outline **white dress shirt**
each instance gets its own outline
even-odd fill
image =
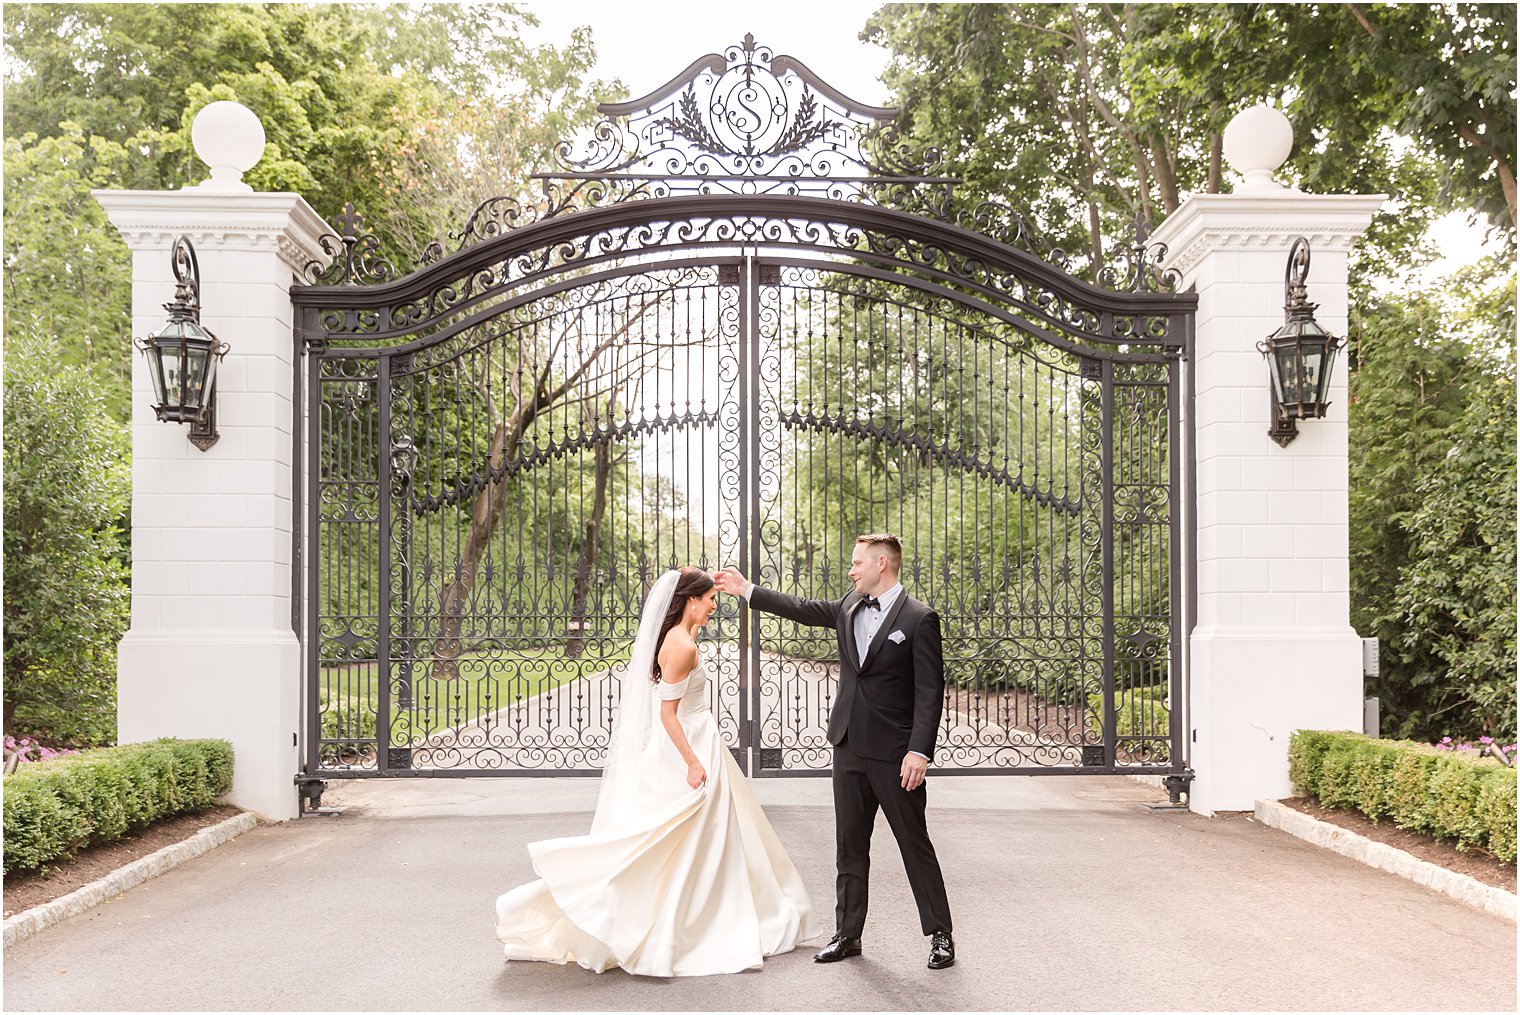
[[[853,615],[854,632],[858,653],[857,665],[863,665],[870,646],[882,623],[903,590],[902,584],[896,583],[878,597],[879,609],[870,609],[858,604]]]
[[[900,581],[877,597],[880,609],[870,609],[857,604],[852,620],[853,628],[858,654],[857,665],[862,665],[871,644],[886,616],[903,592],[903,587]],[[743,593],[746,602],[750,598],[756,583],[750,582]],[[927,756],[917,751],[908,752],[927,760]]]

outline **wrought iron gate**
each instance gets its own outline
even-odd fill
[[[934,154],[912,161],[889,125],[894,112],[849,101],[801,64],[745,40],[642,99],[602,108],[611,117],[548,183],[546,202],[498,198],[479,207],[446,255],[439,247],[400,279],[348,213],[315,282],[292,290],[304,366],[306,470],[296,492],[307,676],[305,785],[334,777],[597,773],[609,739],[619,668],[628,656],[645,588],[668,566],[737,567],[762,584],[809,597],[840,597],[856,533],[889,530],[905,538],[904,586],[942,614],[948,685],[937,769],[952,772],[1144,772],[1185,777],[1182,708],[1187,536],[1179,506],[1191,452],[1186,405],[1194,296],[1164,292],[1143,241],[1094,286],[1024,249],[1012,215],[984,207],[958,220],[951,180],[934,174]],[[838,651],[832,633],[757,615],[729,600],[706,632],[714,709],[725,739],[751,775],[822,773]]]

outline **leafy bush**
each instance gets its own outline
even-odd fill
[[[1115,702],[1117,735],[1121,737],[1132,736],[1167,736],[1170,732],[1170,715],[1165,705],[1167,690],[1164,686],[1152,685],[1117,692]],[[1103,695],[1101,691],[1088,696],[1087,722],[1090,735],[1101,736],[1103,719]]]
[[[1458,719],[1439,732],[1513,735],[1517,729],[1516,674],[1516,390],[1512,376],[1493,378],[1476,392],[1460,421],[1451,429],[1452,443],[1442,462],[1416,483],[1420,504],[1409,516],[1408,527],[1414,555],[1397,592],[1405,623],[1397,642],[1430,652],[1441,692],[1440,709]]]
[[[179,741],[163,739],[144,743],[84,751],[74,755],[30,763],[4,779],[3,826],[4,873],[41,869],[85,847],[118,839],[128,831],[163,818],[205,810],[232,787],[233,755],[230,743],[220,740]]]
[[[1440,750],[1422,743],[1373,739],[1353,732],[1294,731],[1289,748],[1289,776],[1297,790],[1327,806],[1356,810],[1374,821],[1389,817],[1397,827],[1456,841],[1457,849],[1483,848],[1506,863],[1516,860],[1516,770],[1493,759]]]
[[[1382,674],[1369,683],[1368,692],[1381,697],[1384,736],[1436,740],[1444,734],[1510,736],[1516,731],[1515,504],[1514,270],[1511,258],[1489,258],[1426,291],[1412,291],[1405,297],[1358,301],[1350,356],[1350,535],[1353,626],[1382,640]],[[1446,305],[1452,293],[1463,294],[1460,308]]]
[[[375,712],[361,703],[346,697],[327,698],[324,694],[321,705],[321,733],[323,741],[345,741],[341,743],[323,743],[320,750],[322,763],[352,764],[362,760],[365,752],[372,752],[376,749],[377,725]]]
[[[128,621],[129,599],[124,548],[119,526],[130,500],[129,449],[124,428],[108,416],[97,385],[82,368],[58,367],[49,342],[32,333],[8,336],[4,372],[4,719],[7,733],[36,733],[50,740],[76,744],[109,744],[115,737],[115,649]]]

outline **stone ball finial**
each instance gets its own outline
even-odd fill
[[[199,189],[223,192],[252,192],[252,187],[242,181],[242,175],[262,158],[266,142],[266,136],[259,118],[243,104],[232,101],[220,100],[208,104],[195,115],[191,130],[192,143],[199,158],[210,167],[212,177],[199,185]]]
[[[1223,155],[1231,167],[1243,175],[1245,184],[1239,189],[1247,191],[1282,190],[1284,186],[1273,179],[1273,174],[1286,162],[1293,146],[1293,129],[1286,115],[1276,108],[1262,104],[1242,110],[1228,124],[1223,134]]]

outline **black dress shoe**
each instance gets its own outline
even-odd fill
[[[849,937],[841,934],[836,934],[825,947],[815,955],[815,962],[824,963],[835,962],[853,956],[858,956],[862,954],[862,946],[861,939]]]
[[[951,935],[947,932],[937,931],[931,937],[931,951],[927,965],[928,969],[941,969],[953,965],[955,961],[954,943]]]

